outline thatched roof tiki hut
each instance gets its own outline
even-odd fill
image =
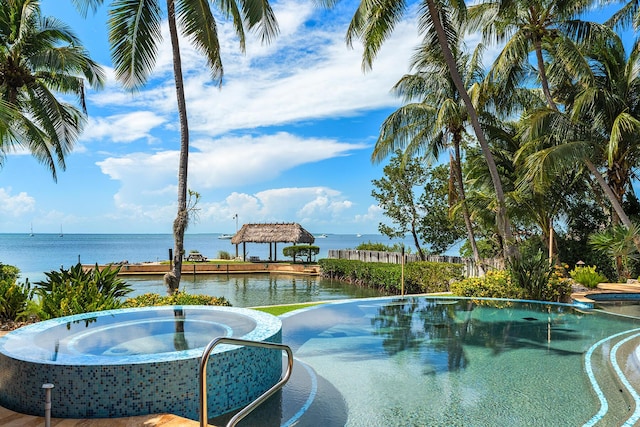
[[[315,239],[312,234],[296,223],[272,223],[268,224],[244,224],[240,230],[231,238],[231,243],[236,245],[236,257],[237,255],[238,246],[241,242],[243,246],[243,260],[246,260],[246,243],[269,243],[269,260],[277,261],[277,243],[310,244],[314,243]]]

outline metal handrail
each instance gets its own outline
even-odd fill
[[[267,399],[281,388],[290,378],[293,366],[293,354],[291,349],[288,345],[261,341],[254,341],[228,337],[217,337],[210,342],[204,350],[200,363],[199,371],[200,379],[199,383],[200,401],[200,427],[204,427],[208,426],[207,404],[206,369],[210,355],[214,348],[219,344],[224,343],[236,345],[242,345],[265,348],[276,349],[286,352],[288,360],[287,369],[283,377],[274,385],[232,417],[227,423],[226,427],[233,427]]]

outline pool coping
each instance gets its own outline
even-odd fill
[[[594,308],[596,301],[597,300],[589,298],[589,295],[598,294],[640,294],[640,284],[634,283],[599,283],[596,288],[583,291],[575,292],[571,294],[571,300],[573,303],[585,308]]]

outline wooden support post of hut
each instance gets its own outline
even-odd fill
[[[265,223],[263,224],[244,224],[240,230],[233,236],[231,243],[237,245],[242,243],[243,247],[243,260],[246,261],[246,243],[269,243],[269,261],[277,261],[277,242],[296,244],[313,244],[315,240],[312,234],[303,228],[300,224],[294,223]]]

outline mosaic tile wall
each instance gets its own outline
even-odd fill
[[[168,413],[199,420],[199,361],[202,353],[201,349],[187,351],[194,357],[184,358],[185,352],[166,353],[162,356],[168,360],[161,360],[155,355],[142,362],[117,364],[91,364],[91,357],[87,356],[86,361],[72,366],[58,363],[22,360],[0,351],[0,406],[22,413],[43,416],[45,395],[42,385],[46,383],[55,384],[52,393],[52,416],[59,418],[93,418],[129,416],[156,413]],[[282,374],[282,353],[276,350],[251,347],[218,346],[211,355],[207,368],[208,386],[208,417],[211,418],[245,406],[277,382]],[[257,329],[261,336],[246,336],[242,338],[281,343],[281,321],[273,316],[274,321],[267,325],[259,323]],[[1,351],[8,335],[0,339]]]

